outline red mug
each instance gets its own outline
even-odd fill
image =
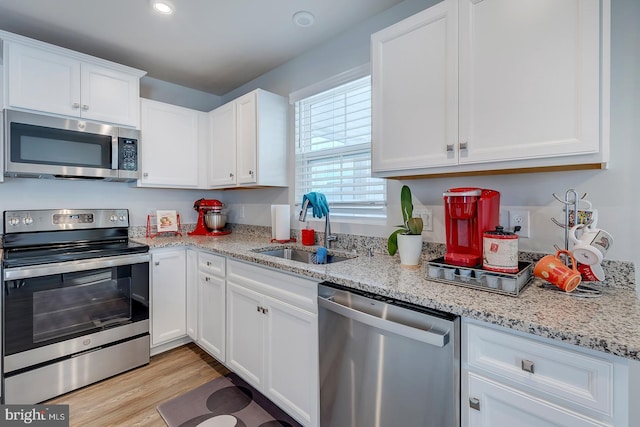
[[[314,236],[314,230],[312,229],[303,229],[301,230],[302,244],[304,245],[311,246],[309,245],[314,245],[315,241]]]
[[[547,255],[540,259],[536,264],[533,272],[535,276],[545,280],[560,288],[566,292],[571,292],[580,284],[582,279],[581,274],[577,267],[577,263],[571,252],[566,250],[558,250],[555,255]],[[572,264],[572,268],[566,266],[560,256],[561,252],[570,257]]]

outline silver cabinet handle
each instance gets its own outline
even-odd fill
[[[464,141],[466,142],[461,142],[459,146],[459,149],[462,150],[468,150],[468,142]]]
[[[469,400],[469,404],[470,408],[480,411],[480,400],[476,398],[470,398]]]
[[[72,108],[76,109],[80,108],[80,104],[76,102],[75,101],[72,105]]]
[[[253,176],[254,172],[250,170],[249,173],[250,176]]]
[[[207,261],[206,264],[207,266],[211,266],[213,264],[209,261]]]
[[[208,276],[206,276],[205,279],[206,282],[208,282],[212,279]]]
[[[261,307],[259,306],[257,306],[257,312],[261,312]]]
[[[157,266],[161,265],[160,264],[160,262],[159,261],[155,261],[154,265]]]
[[[89,109],[89,106],[85,104],[83,104],[82,107],[83,110],[86,111]]]
[[[534,362],[529,360],[524,360],[524,358],[521,362],[521,366],[522,370],[529,372],[533,374],[534,372]]]
[[[427,331],[403,324],[380,318],[376,316],[356,310],[333,301],[323,296],[318,296],[318,302],[319,306],[345,317],[398,335],[439,347],[444,347],[449,341],[449,331],[443,332],[431,330]]]
[[[229,175],[230,178],[233,178],[234,176],[233,172],[232,174],[231,172]]]
[[[143,172],[143,177],[146,178],[147,178],[149,174],[145,172],[144,174]]]
[[[446,151],[449,152],[454,152],[454,144],[447,144],[446,147]]]

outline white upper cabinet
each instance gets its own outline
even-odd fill
[[[571,165],[591,166],[608,162],[608,76],[609,0],[524,0],[516,2],[508,0],[446,0],[437,5],[372,35],[373,120],[373,171],[378,176],[405,176],[439,173]]]
[[[211,134],[208,176],[208,186],[213,187],[217,187],[232,186],[236,184],[236,115],[235,103],[230,102],[210,112],[210,136]]]
[[[428,166],[457,165],[457,152],[453,148],[458,138],[458,77],[456,48],[457,42],[457,3],[453,1],[444,1],[372,36],[372,103],[373,113],[372,170],[379,171],[410,169]]]
[[[4,42],[5,80],[5,107],[43,112],[135,127],[139,127],[139,81],[144,72],[42,43],[19,38],[3,32],[0,35]],[[24,43],[13,41],[14,37]]]
[[[200,147],[199,130],[199,124],[200,114],[205,119],[208,114],[177,106],[142,98],[141,103],[141,137],[143,141],[143,146],[141,162],[142,168],[142,178],[138,181],[138,186],[181,188],[197,188],[199,184],[199,151]]]
[[[210,112],[211,132],[208,183],[210,188],[230,187],[239,186],[245,187],[264,186],[288,186],[287,167],[287,116],[288,104],[286,98],[263,90],[257,89],[234,100]]]

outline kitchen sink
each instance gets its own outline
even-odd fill
[[[299,262],[311,264],[318,264],[316,261],[315,252],[298,249],[288,248],[279,248],[277,249],[267,248],[265,249],[258,249],[254,251],[261,254]],[[333,254],[327,254],[326,260],[326,264],[330,264],[355,258],[353,257],[342,256]]]

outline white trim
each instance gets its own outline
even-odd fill
[[[371,74],[370,63],[367,63],[351,69],[306,87],[290,93],[289,98],[290,105],[296,102],[317,94],[334,88],[340,85],[366,76]]]

